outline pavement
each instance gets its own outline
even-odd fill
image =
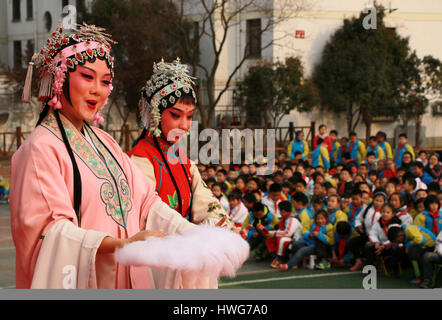
[[[11,234],[10,227],[10,221],[9,204],[0,204],[0,289],[6,289],[15,288],[15,249]]]

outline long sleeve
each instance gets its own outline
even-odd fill
[[[391,146],[388,142],[385,142],[385,144],[386,156],[388,160],[392,160],[393,158],[393,154]]]
[[[308,156],[310,151],[309,148],[309,146],[307,142],[305,141],[303,141],[304,145],[304,150],[302,156],[302,158],[303,160],[307,159]]]
[[[323,163],[325,169],[330,169],[330,160],[329,153],[326,148],[321,148],[321,155]]]
[[[381,147],[377,147],[378,154],[377,161],[380,162],[378,161],[383,160],[385,159],[385,155],[383,149]]]
[[[10,197],[11,219],[11,230],[16,249],[16,282],[17,288],[30,288],[32,278],[42,242],[41,240],[56,222],[63,220],[71,221],[74,225],[78,225],[77,217],[73,208],[73,202],[70,195],[70,191],[67,186],[67,182],[73,180],[68,176],[72,174],[67,163],[62,163],[57,153],[56,146],[52,145],[50,141],[37,143],[32,136],[14,156],[11,163],[11,193]]]
[[[362,164],[365,158],[367,153],[365,145],[362,141],[359,141],[358,155],[359,157],[359,163]]]
[[[329,225],[326,225],[326,231],[325,233],[320,231],[318,234],[318,240],[329,246],[333,246],[335,244],[334,233],[334,229],[332,225],[331,224],[327,224]]]
[[[410,144],[406,144],[406,151],[410,152],[412,156],[412,160],[415,161],[415,153],[413,148]]]
[[[287,155],[288,159],[293,160],[294,158],[292,154],[292,150],[294,141],[290,141],[290,142],[287,148]]]
[[[90,289],[105,288],[102,284],[102,279],[115,274],[114,269],[107,264],[106,273],[100,272],[96,269],[104,265],[99,262],[100,258],[96,256],[98,249],[102,241],[107,235],[103,233],[91,230],[85,230],[77,227],[70,220],[60,220],[50,228],[44,239],[36,265],[32,280],[31,289]],[[112,257],[108,255],[108,260],[113,261]]]

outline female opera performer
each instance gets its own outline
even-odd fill
[[[177,143],[189,132],[191,125],[196,103],[196,96],[193,86],[193,81],[188,72],[188,67],[177,60],[171,63],[161,62],[154,64],[154,72],[151,78],[142,90],[139,106],[141,118],[144,130],[130,154],[132,160],[154,183],[156,191],[165,203],[175,210],[192,223],[199,224],[217,225],[233,229],[234,225],[219,202],[202,179],[196,165],[190,161],[183,150],[177,147]],[[166,270],[153,270],[155,281],[161,288],[181,288],[181,273]],[[200,287],[207,287],[204,279],[200,279]],[[209,287],[216,287],[218,284],[210,284]]]
[[[126,244],[153,236],[181,233],[194,226],[163,202],[155,192],[155,186],[132,162],[109,135],[88,123],[100,124],[103,120],[99,112],[105,105],[112,88],[113,72],[113,58],[110,53],[113,42],[103,29],[85,24],[67,36],[60,27],[53,33],[40,53],[33,57],[25,86],[23,101],[29,101],[33,63],[38,67],[41,80],[39,97],[44,105],[36,128],[12,158],[11,196],[10,200],[12,233],[16,251],[16,288],[68,288],[141,289],[154,287],[149,268],[119,265],[114,258],[114,251]]]

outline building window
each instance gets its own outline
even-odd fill
[[[52,17],[50,13],[50,12],[47,11],[44,15],[44,22],[45,28],[47,32],[50,32],[52,28]]]
[[[62,10],[67,6],[69,5],[69,0],[62,0]]]
[[[247,20],[246,31],[246,53],[247,57],[252,58],[261,58],[261,19],[253,19]]]
[[[20,0],[13,0],[12,7],[13,12],[12,13],[13,18],[13,22],[16,22],[21,20],[21,15],[20,4],[21,6]]]
[[[15,41],[13,42],[14,50],[14,68],[22,67],[23,64],[22,59],[22,46],[21,41]]]
[[[27,0],[27,20],[32,20],[33,18],[33,0]]]
[[[35,50],[34,40],[32,39],[28,40],[27,39],[26,51],[25,53],[27,58],[31,58]]]
[[[442,101],[438,101],[434,103],[432,107],[433,111],[433,116],[442,116]]]

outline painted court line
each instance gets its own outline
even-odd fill
[[[219,287],[237,285],[254,283],[258,283],[274,281],[289,280],[297,279],[314,278],[327,277],[331,276],[348,275],[356,273],[357,272],[342,272],[338,273],[332,273],[320,274],[302,275],[286,277],[268,278],[266,279],[248,280],[219,284]]]

